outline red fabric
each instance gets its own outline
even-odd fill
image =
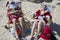
[[[8,6],[9,2],[9,0],[6,5],[6,8]]]
[[[9,23],[13,23],[13,21],[11,20],[16,19],[16,21],[20,21],[18,20],[21,16],[22,18],[22,16],[16,13],[10,13],[12,9],[8,9],[7,12],[7,14],[9,18]]]
[[[22,33],[22,30],[17,27],[16,30],[19,37]]]
[[[39,15],[40,17],[41,12],[39,9],[36,13],[38,17]]]
[[[50,16],[50,20],[52,20],[52,15],[51,17],[50,12],[47,12],[42,15],[40,16],[45,16],[46,18],[46,15]],[[44,21],[47,23],[48,22],[44,17]]]
[[[51,20],[52,18],[52,17],[50,13],[51,12],[46,12],[44,15],[44,16],[49,15],[50,17]]]
[[[7,11],[7,15],[11,15],[7,17],[9,17],[9,23],[13,23],[13,21],[11,20],[16,19],[16,21],[20,21],[18,20],[21,16],[21,15],[14,13],[10,13],[12,9],[8,9]]]
[[[45,28],[43,33],[41,37],[46,40],[52,39],[51,38],[51,36],[52,32],[50,26],[46,25],[46,28]]]
[[[9,15],[12,9],[8,9],[7,12],[8,16]]]
[[[11,14],[9,17],[10,23],[13,23],[13,21],[11,20],[16,19],[17,23],[18,22],[20,17],[23,17],[18,14]]]

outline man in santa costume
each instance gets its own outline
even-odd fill
[[[49,22],[52,22],[50,20],[52,20],[52,17],[49,11],[46,9],[46,4],[43,11],[42,10],[39,10],[33,15],[33,17],[36,21],[33,23],[33,26],[32,26],[31,39],[33,36],[34,33],[33,32],[34,32],[34,29],[37,27],[37,32],[36,32],[35,38],[36,37],[36,40],[37,40],[37,37],[39,33],[41,35],[41,32],[40,31],[41,31],[41,29],[44,29],[46,27],[45,25],[47,24],[47,22],[49,21]],[[48,21],[47,20],[48,20]]]

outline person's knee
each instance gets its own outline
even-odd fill
[[[21,17],[17,20],[22,21],[22,17]]]
[[[40,23],[42,22],[38,22],[38,25],[42,24]]]
[[[33,23],[36,24],[38,22],[36,21]]]
[[[14,22],[17,20],[15,19],[11,20]]]
[[[37,22],[34,22],[33,24],[33,28],[35,28]]]

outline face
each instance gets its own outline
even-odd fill
[[[47,10],[47,5],[45,5],[44,10],[44,11]]]

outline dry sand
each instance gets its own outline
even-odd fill
[[[15,39],[3,26],[7,24],[8,17],[7,19],[6,15],[6,11],[7,7],[6,9],[5,5],[8,0],[3,0],[1,1],[0,2],[0,40],[15,40]],[[60,11],[60,5],[57,5],[58,2],[60,2],[59,0],[53,0],[53,2],[49,3],[44,2],[44,4],[54,5],[55,7],[51,15],[53,16],[53,24],[51,25],[53,30],[55,31],[56,35],[55,35],[58,39],[59,40],[60,40],[60,13],[59,15]],[[30,2],[22,2],[22,7],[23,13],[27,14],[24,16],[24,17],[30,19],[31,19],[31,14],[32,15],[31,13],[33,13],[39,9],[41,8],[40,4],[38,4]],[[29,16],[29,14],[30,14],[30,15]],[[57,33],[56,34],[56,32],[57,32]],[[29,17],[30,17],[30,18],[29,18]]]

